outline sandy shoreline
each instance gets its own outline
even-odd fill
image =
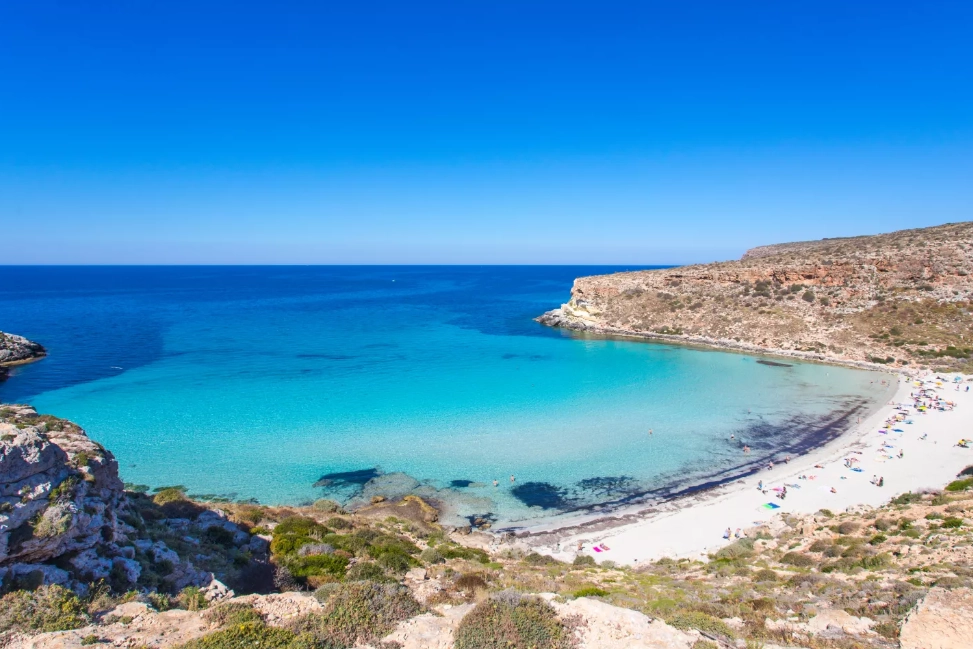
[[[956,404],[954,411],[917,413],[909,417],[914,423],[897,425],[904,433],[878,433],[896,407],[887,403],[835,440],[770,470],[764,469],[748,477],[655,506],[645,505],[610,516],[590,517],[584,524],[553,524],[549,530],[536,529],[520,541],[535,550],[570,562],[577,554],[578,543],[584,543],[583,554],[631,566],[665,557],[700,558],[729,543],[723,537],[725,529],[745,529],[767,523],[785,513],[811,514],[823,508],[836,513],[858,505],[879,506],[901,493],[926,488],[941,488],[966,466],[973,463],[973,450],[956,447],[957,439],[973,436],[973,392],[965,392],[968,377],[964,376],[961,391],[954,391],[953,374],[941,374],[948,379],[938,391],[943,398]],[[910,378],[902,376],[891,402],[909,402],[909,393],[919,389]],[[844,457],[859,458],[860,473],[844,467]],[[789,484],[787,498],[780,501],[771,488]],[[873,475],[884,476],[884,487],[877,487],[869,482]],[[611,550],[598,553],[591,548],[603,543]],[[781,506],[777,510],[763,508],[766,502]],[[762,479],[766,494],[756,489]],[[884,443],[894,446],[881,453]],[[805,475],[816,479],[799,479]]]

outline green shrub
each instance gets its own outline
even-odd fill
[[[828,518],[832,518],[834,515],[832,511],[828,509],[823,508],[819,510],[818,510],[817,514],[824,516]]]
[[[578,555],[573,559],[572,565],[578,567],[593,566],[597,565],[595,560],[593,556],[587,555]]]
[[[824,551],[833,545],[829,540],[819,539],[814,541],[808,549],[811,552],[822,552]]]
[[[714,556],[715,559],[725,559],[730,560],[748,557],[753,554],[754,540],[747,538],[741,538],[716,552]]]
[[[399,621],[415,616],[423,610],[412,597],[407,589],[396,584],[382,584],[371,581],[360,581],[337,585],[333,588],[319,589],[314,596],[324,600],[324,610],[319,614],[307,615],[294,623],[293,630],[313,637],[319,645],[326,647],[350,647],[360,643],[367,643],[387,635]]]
[[[817,562],[814,558],[804,554],[793,552],[788,552],[781,558],[781,562],[787,564],[797,567],[807,568],[815,565]]]
[[[343,577],[348,563],[348,559],[332,554],[323,554],[296,558],[287,562],[287,567],[294,578],[305,579],[311,576],[320,576],[327,575],[338,578]]]
[[[897,505],[906,505],[921,501],[922,498],[920,494],[910,492],[906,492],[891,500],[892,504]]]
[[[839,534],[844,535],[849,535],[854,533],[858,531],[861,527],[859,523],[851,521],[847,521],[838,525],[837,530]]]
[[[963,522],[961,518],[951,516],[944,519],[941,525],[942,528],[958,528],[962,526]]]
[[[547,555],[543,555],[535,552],[531,552],[524,557],[523,561],[529,565],[536,566],[540,566],[557,565],[561,563],[557,560]]]
[[[222,627],[245,624],[255,622],[262,624],[263,620],[259,613],[250,604],[239,602],[227,602],[216,606],[205,613],[205,618],[217,626]]]
[[[447,547],[439,546],[438,549],[445,559],[459,559],[472,560],[481,563],[490,563],[490,556],[485,551],[474,548],[468,548],[460,546],[455,546]]]
[[[208,603],[204,595],[198,587],[190,586],[182,590],[177,598],[178,603],[180,607],[186,610],[193,611],[201,610],[206,608]]]
[[[312,508],[323,513],[335,513],[341,510],[340,505],[335,501],[327,499],[320,499],[313,502]]]
[[[419,558],[421,561],[427,564],[439,564],[445,562],[445,557],[435,548],[430,547],[425,549],[420,553]]]
[[[181,645],[178,649],[242,649],[246,648],[263,649],[291,649],[296,637],[294,633],[286,629],[270,627],[258,622],[249,622],[244,624],[239,624],[223,630],[204,636]]]
[[[571,646],[571,634],[558,618],[551,604],[537,598],[523,597],[511,592],[504,592],[480,603],[462,619],[454,634],[454,649],[566,649]]]
[[[875,535],[869,540],[869,544],[874,545],[879,545],[887,540],[887,536],[881,533]]]
[[[310,537],[293,534],[283,534],[279,535],[275,534],[272,539],[270,545],[271,554],[277,557],[282,557],[294,553],[302,546],[314,543],[317,541]]]
[[[68,630],[85,626],[89,620],[83,604],[74,592],[59,586],[41,586],[33,591],[22,590],[9,593],[0,600],[0,632],[9,630],[23,632],[46,632]]]
[[[186,500],[184,489],[177,487],[169,487],[161,490],[153,496],[152,500],[157,505],[162,506],[174,502]]]
[[[576,598],[587,597],[602,597],[607,596],[609,592],[597,587],[590,586],[592,587],[585,587],[577,590],[572,593],[572,596]]]
[[[731,638],[735,637],[732,630],[723,622],[719,619],[705,613],[697,611],[687,611],[689,612],[678,613],[666,620],[668,624],[677,628],[685,630],[694,629],[715,635]]]
[[[758,582],[772,582],[777,581],[778,577],[777,573],[772,570],[768,569],[762,569],[754,573],[754,580]]]
[[[273,531],[274,536],[292,534],[290,535],[317,537],[319,538],[330,532],[327,528],[316,521],[312,519],[300,516],[289,516],[280,521]]]
[[[227,547],[233,547],[234,543],[234,534],[222,526],[214,525],[205,530],[202,537],[208,542]]]
[[[973,477],[969,478],[960,479],[950,482],[945,488],[946,491],[955,492],[967,490],[973,487]]]
[[[90,634],[83,637],[79,643],[83,646],[88,646],[98,644],[101,642],[101,638],[94,634]]]
[[[353,581],[371,581],[391,583],[398,583],[394,577],[390,577],[381,566],[373,562],[367,561],[359,561],[348,570],[346,579]]]
[[[456,590],[469,594],[473,594],[479,590],[485,591],[488,587],[487,582],[478,574],[467,573],[462,575],[455,581],[454,586]]]
[[[802,296],[803,300],[809,303],[814,302],[815,298],[814,294],[811,290],[807,290]]]
[[[336,530],[343,530],[352,528],[352,524],[345,519],[338,517],[333,517],[327,520],[327,527]]]

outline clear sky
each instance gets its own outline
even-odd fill
[[[870,233],[973,219],[973,2],[824,0],[571,2],[274,2],[6,0],[0,11],[0,263],[683,263],[736,257],[750,246],[783,241]]]

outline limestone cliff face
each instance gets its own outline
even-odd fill
[[[42,357],[47,354],[44,347],[21,336],[0,332],[0,365],[4,365],[30,361]]]
[[[970,369],[973,356],[973,222],[871,236],[765,246],[748,251],[739,261],[579,278],[575,281],[569,302],[537,319],[544,324],[603,333],[622,333],[848,362],[901,366]]]
[[[29,406],[0,406],[0,579],[17,578],[39,572],[44,581],[67,583],[71,580],[93,580],[106,577],[118,562],[123,569],[135,567],[125,565],[119,543],[124,544],[131,529],[120,522],[118,516],[125,500],[123,486],[118,476],[117,464],[112,454],[88,438],[78,426],[60,419],[38,415]],[[60,566],[49,565],[56,558]]]

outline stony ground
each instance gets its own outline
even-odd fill
[[[568,304],[539,318],[546,324],[593,331],[627,333],[725,346],[752,346],[775,352],[881,365],[970,370],[973,351],[973,223],[961,223],[873,236],[767,246],[749,251],[741,260],[660,270],[577,278]]]

